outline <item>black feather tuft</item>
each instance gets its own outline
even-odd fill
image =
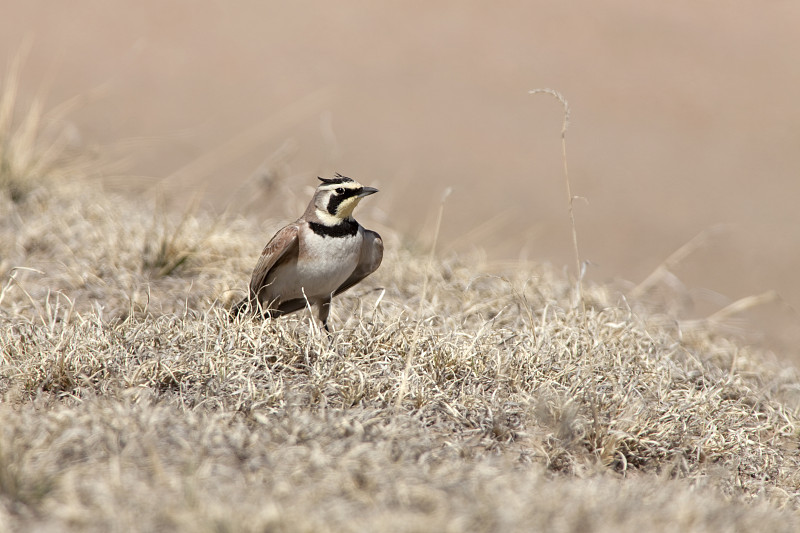
[[[339,173],[336,173],[334,178],[328,178],[318,177],[319,180],[325,184],[338,184],[350,182],[353,182],[354,180]]]

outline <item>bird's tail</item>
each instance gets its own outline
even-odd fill
[[[230,319],[233,320],[242,315],[247,315],[253,313],[253,301],[250,297],[246,297],[231,307],[229,314]]]
[[[257,296],[251,294],[232,306],[229,312],[229,318],[234,321],[238,316],[257,317],[264,319],[270,318],[274,318],[306,308],[307,302],[304,298],[288,300],[284,302],[280,302],[277,306],[272,306],[277,302],[273,302],[269,305],[263,306],[259,301]]]

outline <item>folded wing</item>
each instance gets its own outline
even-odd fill
[[[381,263],[383,255],[384,246],[380,235],[376,232],[369,230],[365,230],[364,239],[358,264],[356,268],[349,278],[334,292],[334,296],[339,294],[347,290],[362,280],[377,269]]]

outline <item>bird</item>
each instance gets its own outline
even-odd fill
[[[243,314],[268,318],[274,318],[303,309],[307,305],[318,306],[318,318],[329,334],[328,320],[332,298],[346,291],[374,272],[381,264],[384,248],[382,238],[377,232],[365,229],[353,217],[353,211],[363,198],[378,192],[376,188],[366,186],[337,172],[333,178],[317,178],[321,181],[302,217],[280,229],[265,246],[252,273],[247,296],[231,308],[230,313],[234,318]]]

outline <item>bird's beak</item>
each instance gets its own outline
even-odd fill
[[[378,192],[378,189],[370,187],[362,187],[362,192],[358,195],[359,199],[364,197]]]

